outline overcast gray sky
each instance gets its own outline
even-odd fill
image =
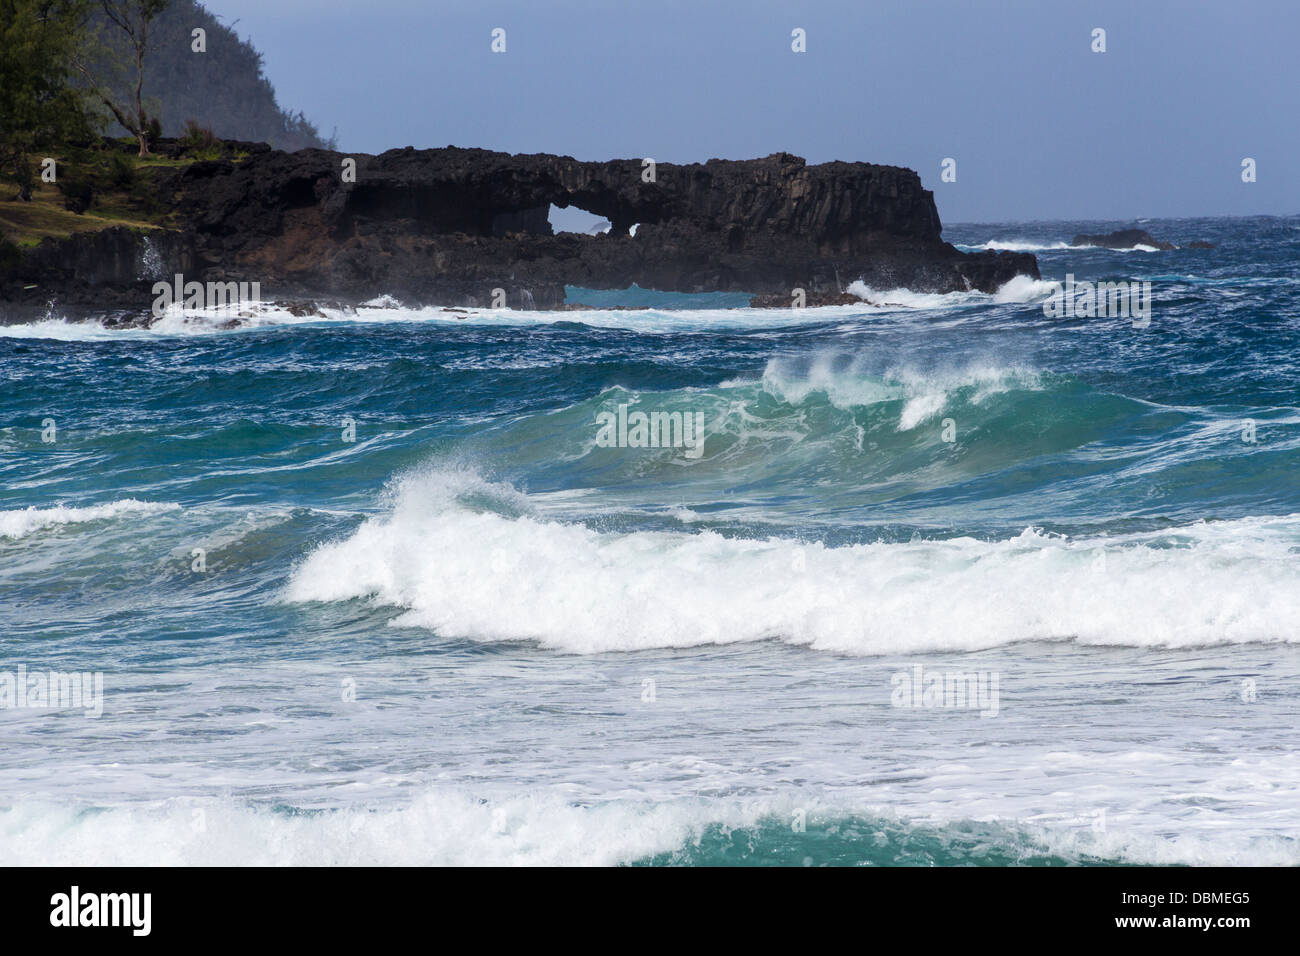
[[[477,146],[514,152],[554,152],[589,160],[643,156],[670,162],[755,157],[786,149],[815,163],[835,159],[889,163],[917,169],[948,222],[1300,213],[1300,2],[1293,0],[661,0],[203,0],[261,51],[282,107],[303,111],[328,135],[336,126],[341,149],[376,153],[392,147]],[[491,53],[491,30],[506,29],[506,53]],[[956,159],[957,182],[940,182],[941,162]],[[1242,183],[1241,162],[1256,159],[1258,182]],[[806,30],[807,53],[791,51],[791,30]],[[1091,52],[1093,28],[1106,29],[1106,53]]]

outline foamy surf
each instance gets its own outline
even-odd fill
[[[1033,240],[1017,239],[992,239],[980,244],[955,244],[956,248],[968,252],[991,251],[1032,252],[1055,251],[1076,248],[1063,241],[1045,243]]]
[[[1090,251],[1099,250],[1111,252],[1158,252],[1163,250],[1144,244],[1136,244],[1130,247],[1114,248],[1089,244],[1072,245],[1063,241],[1050,242],[1016,239],[993,239],[980,244],[953,244],[960,250],[967,252],[994,251],[1029,252],[1034,253],[1070,250],[1085,250]]]
[[[83,321],[70,321],[64,318],[53,317],[26,323],[0,324],[0,338],[41,340],[65,342],[86,342],[109,341],[139,336],[128,330],[115,330],[105,327],[102,322],[93,320]]]
[[[173,309],[148,326],[111,328],[96,320],[76,321],[55,317],[28,323],[0,325],[0,337],[69,342],[96,342],[241,334],[322,326],[419,324],[455,327],[497,327],[573,325],[655,334],[688,331],[775,329],[822,323],[890,310],[864,304],[795,309],[594,309],[570,311],[420,307],[399,306],[385,297],[382,304],[349,309],[327,308],[301,315],[273,303],[264,303],[234,315]]]
[[[124,515],[149,515],[181,509],[179,504],[146,502],[133,499],[123,499],[111,503],[82,507],[73,507],[62,505],[46,508],[31,507],[24,509],[0,510],[0,538],[19,539],[46,528],[108,520]]]
[[[960,292],[938,293],[915,292],[906,288],[876,289],[860,280],[851,283],[846,291],[862,299],[868,304],[885,311],[900,310],[945,310],[992,304],[1013,304],[1033,302],[1050,294],[1050,283],[1021,274],[1009,280],[991,294],[974,290]]]
[[[435,863],[985,865],[1105,863],[1296,864],[1300,758],[1290,744],[1300,669],[1296,622],[1300,444],[1295,397],[1297,232],[1275,221],[1196,224],[1217,249],[1185,277],[1167,260],[1092,250],[1044,252],[1045,276],[1153,281],[1161,307],[1146,333],[1125,323],[1047,321],[1031,286],[908,301],[904,291],[829,310],[746,310],[743,298],[590,297],[599,310],[486,316],[413,310],[390,296],[332,315],[284,315],[267,303],[260,327],[227,327],[215,313],[171,332],[45,326],[85,345],[5,337],[4,520],[23,535],[0,537],[0,673],[104,673],[103,714],[0,707],[0,857],[12,863]],[[705,416],[704,452],[598,442],[600,415],[635,412]],[[917,669],[996,679],[997,704],[896,696]],[[962,227],[959,240],[1074,236],[1079,223]],[[586,322],[591,317],[641,331],[680,322],[680,334],[616,334]],[[95,512],[125,499],[183,510]],[[1190,224],[1154,225],[1154,235],[1190,235]],[[709,326],[723,314],[771,325]],[[41,441],[45,416],[58,421],[58,443]]]
[[[778,329],[901,311],[948,311],[972,306],[1026,303],[1048,296],[1048,283],[1017,275],[993,293],[978,292],[924,293],[902,288],[876,290],[859,280],[850,284],[846,291],[862,299],[861,304],[782,309],[728,308],[594,308],[571,311],[409,306],[389,295],[380,295],[357,306],[318,305],[304,310],[299,304],[270,301],[251,302],[220,309],[188,309],[179,304],[170,305],[158,316],[136,325],[112,327],[97,319],[71,320],[52,304],[48,314],[35,322],[0,324],[0,338],[39,339],[68,342],[92,342],[205,336],[308,327],[347,325],[426,324],[457,326],[543,326],[575,323],[596,328],[667,334],[682,331]]]
[[[1027,819],[962,817],[955,807],[908,816],[865,798],[825,800],[804,793],[759,797],[571,802],[556,794],[521,793],[480,796],[466,790],[434,788],[394,808],[274,809],[233,800],[175,799],[140,805],[87,808],[29,800],[0,810],[0,853],[10,866],[606,866],[637,864],[722,865],[749,862],[790,865],[1003,865],[1037,861],[1061,865],[1098,862],[1165,865],[1294,866],[1300,858],[1296,842],[1267,824],[1228,835],[1211,820],[1187,820],[1187,831],[1171,839],[1138,814],[1111,813],[1109,831],[1093,830],[1094,811],[1031,813]],[[806,833],[791,827],[792,819],[805,820]]]
[[[762,390],[783,402],[795,405],[804,404],[812,394],[822,394],[835,407],[847,411],[887,402],[904,402],[897,426],[899,431],[908,431],[940,414],[955,394],[968,390],[971,404],[978,405],[994,395],[1016,390],[1037,390],[1043,387],[1041,376],[1033,369],[1014,364],[1002,365],[991,361],[939,369],[923,369],[907,365],[892,365],[879,374],[872,374],[872,367],[863,356],[849,357],[823,353],[807,361],[779,358],[768,361],[760,380]],[[723,387],[742,387],[745,381],[724,382]]]
[[[582,525],[474,509],[460,503],[445,474],[412,475],[399,484],[391,513],[365,521],[350,537],[317,547],[293,572],[284,596],[290,602],[369,600],[398,610],[391,623],[482,641],[531,641],[555,650],[582,654],[776,639],[820,651],[859,655],[983,649],[1020,641],[1070,641],[1088,645],[1172,647],[1300,641],[1293,622],[1300,616],[1300,573],[1291,550],[1300,544],[1300,516],[1200,524],[1163,532],[1074,540],[1029,529],[1009,540],[952,539],[828,547],[818,542],[727,537],[712,531],[608,533]]]
[[[500,798],[490,802],[465,793],[433,791],[401,809],[368,811],[364,809],[287,813],[225,801],[188,800],[141,807],[119,807],[88,811],[62,805],[28,803],[0,811],[0,853],[8,865],[121,866],[335,866],[339,865],[546,866],[615,865],[675,849],[691,841],[707,820],[705,809],[611,804],[593,807],[575,806],[553,797]]]

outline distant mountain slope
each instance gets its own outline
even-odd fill
[[[270,143],[276,149],[291,151],[307,147],[331,147],[333,142],[322,137],[315,125],[302,114],[284,110],[278,105],[274,88],[263,73],[263,56],[195,0],[172,0],[150,27],[149,51],[146,56],[145,92],[147,112],[160,118],[165,136],[181,136],[189,119],[211,129],[218,138]],[[120,51],[126,51],[121,32],[105,23],[101,36]],[[192,51],[192,32],[196,27],[206,30],[206,53]],[[122,74],[114,85],[120,88],[131,79]],[[114,134],[125,132],[113,123]]]

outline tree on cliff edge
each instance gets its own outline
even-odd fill
[[[196,0],[172,0],[150,27],[151,49],[143,92],[146,111],[159,118],[164,136],[183,136],[191,118],[210,130],[220,139],[265,142],[276,148],[291,151],[307,147],[329,147],[329,140],[301,113],[279,106],[275,89],[265,73],[263,58],[249,39],[240,38],[231,22],[224,22]],[[206,31],[206,52],[196,54],[192,49],[192,31],[198,27]],[[117,59],[130,59],[124,44],[117,44]]]
[[[302,113],[280,108],[274,88],[265,74],[263,58],[251,43],[196,0],[172,0],[149,25],[147,64],[141,99],[144,112],[159,119],[163,137],[182,137],[192,120],[221,139],[264,142],[289,152],[306,147],[331,148],[331,143]],[[122,68],[133,63],[134,55],[125,32],[113,25],[99,9],[99,0],[83,0],[93,7],[86,24],[90,34],[88,67],[111,97],[120,102],[130,100],[135,77]],[[106,110],[110,136],[129,135]],[[192,33],[196,28],[205,31],[205,50],[194,50]]]
[[[110,86],[102,74],[102,70],[95,70],[84,50],[73,55],[73,63],[86,82],[90,91],[112,114],[118,123],[138,140],[140,157],[149,155],[149,122],[143,106],[144,62],[149,45],[150,24],[167,6],[168,0],[99,0],[98,7],[106,19],[109,28],[115,28],[124,35],[134,62],[134,91],[130,102],[123,103],[119,96],[110,92]],[[85,22],[82,32],[89,37],[94,29]],[[86,8],[88,12],[94,5],[88,4]],[[91,44],[91,53],[96,50]]]

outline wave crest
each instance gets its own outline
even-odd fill
[[[604,533],[581,524],[502,515],[436,496],[446,480],[435,472],[405,483],[390,514],[368,520],[348,538],[320,546],[295,569],[284,595],[289,602],[369,600],[401,610],[392,623],[475,640],[533,641],[561,652],[595,653],[776,639],[825,651],[861,655],[986,648],[1023,640],[1075,641],[1085,644],[1175,647],[1230,643],[1298,641],[1292,622],[1300,615],[1300,573],[1291,550],[1300,542],[1300,518],[1250,519],[1110,538],[1072,540],[1029,529],[1009,540],[985,541],[968,538],[833,547],[778,538],[761,540],[727,537],[713,531]]]
[[[111,503],[78,508],[61,505],[43,509],[34,507],[0,511],[0,538],[17,539],[46,528],[70,524],[106,520],[125,514],[153,514],[180,509],[180,505],[173,503],[157,503],[145,502],[134,499],[123,499]]]

